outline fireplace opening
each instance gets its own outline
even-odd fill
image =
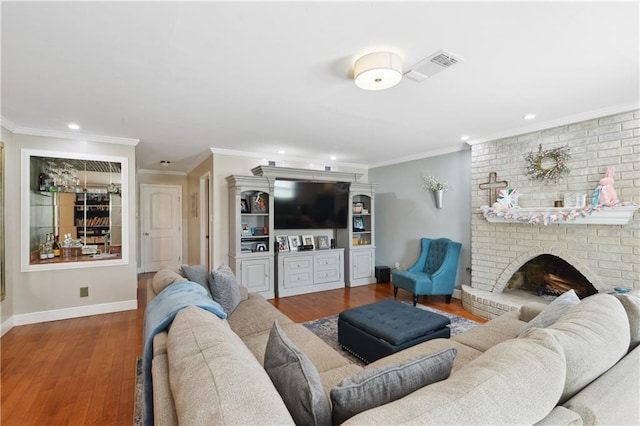
[[[521,266],[512,276],[505,287],[505,291],[516,289],[533,292],[539,296],[558,296],[569,290],[573,289],[580,299],[595,294],[598,292],[591,282],[573,266],[558,256],[547,254],[542,254],[530,260]]]

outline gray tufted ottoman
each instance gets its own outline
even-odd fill
[[[428,340],[436,338],[450,338],[450,318],[389,299],[350,309],[339,314],[338,323],[338,341],[347,350],[368,363]]]

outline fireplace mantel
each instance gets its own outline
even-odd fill
[[[491,223],[511,223],[537,225],[545,225],[556,224],[560,225],[581,224],[616,225],[624,225],[629,223],[639,206],[633,205],[606,207],[564,208],[546,207],[524,208],[526,207],[503,210],[498,210],[485,205],[480,208],[486,220]]]

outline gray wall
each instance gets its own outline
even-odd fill
[[[419,240],[423,237],[434,238],[447,237],[462,244],[457,286],[470,283],[470,275],[465,269],[471,265],[470,253],[471,243],[471,155],[469,150],[392,165],[369,169],[369,182],[375,185],[375,222],[376,264],[394,267],[395,262],[399,262],[404,270],[413,264],[419,253]],[[421,189],[424,175],[433,175],[448,182],[452,188],[444,194],[443,209],[437,209],[432,193]]]

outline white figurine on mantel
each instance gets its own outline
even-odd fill
[[[605,177],[600,180],[598,185],[595,191],[593,196],[592,205],[614,205],[620,202],[617,196],[617,194],[614,188],[614,181],[613,177],[616,169],[610,166],[607,170]]]

